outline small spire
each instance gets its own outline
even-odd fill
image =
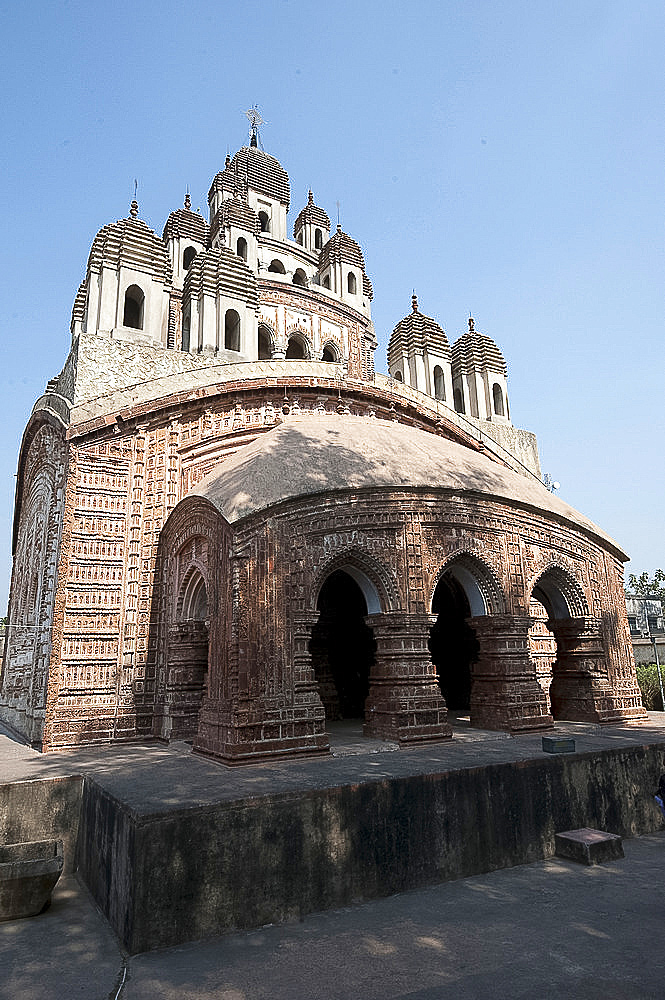
[[[470,316],[468,321],[469,331],[471,333],[475,333],[474,320],[470,313]]]
[[[225,159],[225,168],[228,168],[230,164],[231,160],[230,153],[228,149],[227,150],[227,151]]]
[[[309,206],[314,204],[313,193],[311,189],[309,189],[308,196],[308,202]]]
[[[134,197],[131,203],[130,210],[130,216],[133,218],[137,218],[139,209],[137,198],[138,181],[134,178]]]
[[[184,208],[188,210],[191,210],[191,199],[189,191],[187,190],[184,201]]]
[[[412,309],[413,313],[418,312],[418,300],[414,289],[412,296]]]

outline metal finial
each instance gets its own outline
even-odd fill
[[[308,196],[308,204],[313,206],[314,202],[313,197],[313,193],[311,189],[309,189]]]
[[[337,223],[338,229],[340,226],[340,201],[338,200],[336,201],[337,211]]]
[[[412,295],[412,309],[413,313],[418,312],[418,301],[417,296],[414,291]]]
[[[131,203],[130,210],[130,216],[134,219],[138,217],[139,212],[139,208],[137,200],[133,199]]]
[[[188,210],[191,210],[191,199],[188,189],[185,196],[184,204],[184,208]]]
[[[250,147],[257,147],[259,140],[259,125],[268,124],[262,119],[256,104],[248,110],[245,113],[250,123]]]
[[[230,151],[227,147],[227,151],[225,159],[225,166],[227,169],[230,164],[231,160],[230,154]]]
[[[471,333],[475,332],[474,321],[473,317],[470,315],[468,322],[469,330],[470,334]]]

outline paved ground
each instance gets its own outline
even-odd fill
[[[61,879],[50,910],[36,918],[0,924],[0,1000],[256,1000],[398,1000],[644,1000],[665,996],[662,938],[665,921],[665,832],[625,842],[626,859],[590,869],[555,859],[444,884],[341,910],[307,916],[301,923],[261,929],[128,958],[86,890],[73,876]],[[0,782],[90,771],[142,811],[231,796],[258,796],[280,789],[310,787],[433,769],[476,766],[488,761],[526,759],[542,754],[539,735],[514,737],[461,729],[452,742],[425,750],[391,751],[391,744],[372,745],[341,729],[336,735],[334,757],[233,769],[191,755],[186,745],[89,749],[68,754],[40,755],[0,732]],[[653,713],[647,725],[612,728],[566,723],[557,724],[557,733],[576,736],[578,752],[628,744],[665,742],[665,715]]]
[[[37,918],[0,924],[0,999],[5,1000],[110,1000],[347,1000],[358,997],[368,1000],[630,1000],[660,1000],[664,994],[663,931],[665,920],[665,837],[664,833],[624,842],[626,858],[591,869],[556,859],[435,886],[346,909],[309,916],[302,923],[262,929],[129,958],[123,956],[108,925],[74,876],[60,881],[50,910]]]

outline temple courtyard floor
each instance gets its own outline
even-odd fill
[[[659,771],[665,771],[665,715],[652,713],[646,724],[608,727],[559,722],[555,735],[575,738],[575,754],[543,754],[540,734],[509,735],[474,731],[458,719],[453,742],[406,750],[362,739],[351,725],[334,731],[332,757],[232,769],[192,755],[186,744],[101,748],[40,756],[5,733],[0,735],[0,817],[3,840],[17,839],[9,807],[25,811],[22,840],[34,835],[38,817],[26,814],[45,805],[35,790],[81,787],[76,841],[70,836],[68,871],[56,886],[51,907],[38,917],[0,923],[0,999],[23,1000],[80,997],[90,1000],[208,1000],[399,998],[411,1000],[558,997],[611,1000],[658,998],[664,995],[662,941],[665,912],[665,832],[652,798]],[[594,826],[622,834],[625,857],[590,868],[552,856],[548,836],[574,826]],[[265,879],[259,905],[253,897],[243,903],[256,916],[271,910],[271,893],[290,894],[274,873],[292,864],[295,856],[294,880],[310,882],[317,857],[333,882],[348,883],[349,905],[335,906],[329,885],[294,887],[292,905],[264,924],[239,929],[244,883]],[[229,853],[218,842],[202,862],[196,829],[204,842],[232,812],[253,853],[263,841],[271,848],[252,868],[238,838]],[[237,899],[230,910],[219,893],[183,902],[181,874],[210,884],[212,863],[228,869],[222,887]],[[126,843],[127,858],[140,838],[161,844],[162,871],[150,851],[142,847],[127,868],[125,855],[104,853],[110,828]],[[140,900],[99,875],[105,866],[127,878],[151,883]],[[158,941],[181,932],[188,919],[196,924],[190,936],[204,939],[161,948]],[[224,933],[208,934],[210,911],[227,912]],[[298,837],[304,832],[326,849],[310,856]],[[461,828],[452,822],[470,796],[474,800]],[[471,844],[465,854],[456,844],[462,830]],[[465,877],[465,869],[480,863],[488,869]],[[382,824],[400,829],[387,843]],[[304,802],[310,806],[295,825],[291,821]],[[331,844],[338,853],[330,869]],[[168,898],[176,915],[169,923]]]

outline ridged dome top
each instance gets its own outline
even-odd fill
[[[150,275],[169,284],[172,277],[171,264],[164,243],[146,223],[136,217],[129,217],[103,227],[98,233],[93,241],[88,261],[88,268],[93,271],[99,271],[103,265],[118,268],[123,265]]]
[[[450,358],[451,350],[445,331],[434,319],[421,313],[418,309],[417,299],[415,294],[412,299],[412,312],[402,319],[393,329],[388,346],[388,364],[400,361],[403,354],[422,353],[425,348],[440,357]]]
[[[472,371],[485,370],[494,371],[507,377],[507,369],[505,359],[495,342],[489,337],[482,334],[475,330],[474,321],[470,318],[468,332],[461,336],[452,346],[452,363],[454,373],[466,373]]]
[[[358,243],[341,229],[339,223],[335,232],[324,245],[320,252],[319,259],[319,269],[322,270],[334,263],[347,263],[362,269],[363,275],[363,292],[370,300],[374,297],[371,283],[365,272],[365,264],[363,254]]]
[[[326,212],[314,203],[313,196],[311,189],[308,194],[308,202],[298,215],[293,226],[293,234],[295,238],[298,231],[307,223],[330,230],[330,220]]]
[[[206,246],[208,238],[208,225],[201,215],[186,207],[172,212],[168,217],[163,230],[163,241],[175,237],[188,238]]]
[[[220,189],[227,193],[238,194],[245,200],[248,187],[268,197],[278,200],[288,208],[290,201],[290,189],[288,175],[277,160],[257,147],[241,147],[227,164],[224,171],[219,172],[213,180],[209,194],[209,201],[213,192]]]
[[[213,242],[221,227],[232,226],[256,235],[260,232],[260,223],[258,217],[252,208],[238,197],[224,199],[211,224],[210,233],[210,238]]]
[[[185,277],[183,289],[183,298],[197,297],[204,292],[214,295],[220,292],[244,301],[250,308],[258,309],[258,295],[256,279],[253,273],[239,256],[227,247],[211,248],[195,257]]]

